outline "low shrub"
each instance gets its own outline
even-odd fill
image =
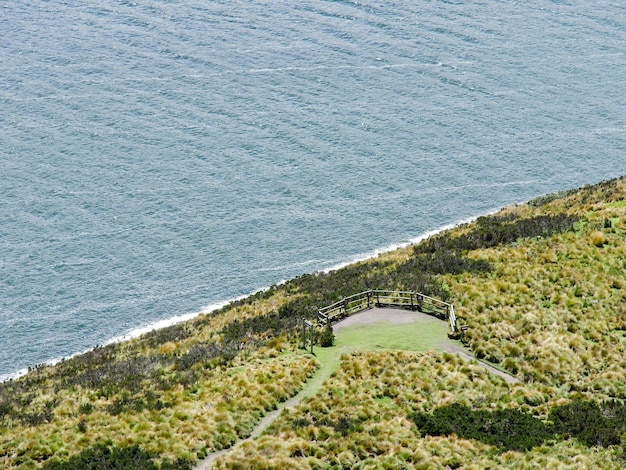
[[[122,393],[122,395],[115,399],[108,405],[106,407],[106,411],[110,414],[114,416],[131,411],[140,412],[144,410],[158,411],[172,406],[171,403],[165,402],[162,401],[157,393],[151,390],[147,390],[143,395],[131,396],[127,393]]]
[[[594,401],[577,399],[565,405],[555,407],[550,413],[549,418],[553,423],[555,430],[565,437],[574,437],[589,446],[600,446],[604,447],[619,444],[622,436],[626,430],[626,404],[612,400],[598,404]]]
[[[572,229],[580,217],[561,213],[552,215],[543,215],[522,219],[514,214],[484,216],[477,219],[473,229],[462,235],[452,236],[450,232],[445,232],[428,239],[414,248],[415,254],[434,253],[441,251],[447,251],[460,252],[493,247],[512,243],[521,238],[545,237]]]
[[[189,323],[184,322],[153,330],[144,334],[139,340],[148,344],[152,347],[170,342],[174,342],[183,340],[191,336],[194,332],[193,328],[191,328]]]
[[[319,336],[319,342],[321,347],[330,347],[334,345],[335,337],[331,324],[327,322],[327,325],[323,329]]]
[[[433,413],[417,412],[408,416],[422,433],[434,436],[445,436],[455,434],[462,438],[478,440],[487,444],[496,446],[503,450],[527,451],[558,435],[564,438],[575,438],[590,447],[595,446],[605,447],[621,444],[622,436],[626,431],[626,404],[614,400],[600,403],[594,401],[577,399],[565,405],[554,407],[549,414],[551,425],[515,409],[493,410],[478,410],[456,403],[436,409]]]
[[[433,413],[414,413],[409,416],[415,423],[419,430],[426,434],[434,436],[443,436],[455,434],[464,439],[475,439],[506,451],[510,450],[527,451],[549,439],[555,437],[548,426],[540,420],[515,409],[507,409],[491,411],[487,410],[474,410],[469,407],[456,403],[436,409]]]
[[[310,420],[306,418],[297,418],[293,420],[292,425],[293,429],[304,428],[308,426],[321,427],[328,427],[333,429],[337,433],[344,437],[353,432],[363,431],[362,420],[355,418],[350,418],[346,416],[340,416],[336,421],[326,417],[319,420],[314,419]]]
[[[78,412],[81,414],[89,414],[93,412],[94,408],[93,404],[87,402],[85,403],[81,403],[78,408]]]
[[[99,443],[92,447],[87,449],[65,461],[49,461],[42,468],[45,470],[175,470],[192,470],[191,462],[184,459],[178,459],[174,461],[166,460],[159,465],[154,461],[156,456],[143,450],[137,444],[129,447],[120,447]]]
[[[466,272],[473,272],[477,273],[484,272],[490,272],[492,269],[490,263],[484,260],[476,260],[463,257],[455,252],[447,251],[441,251],[434,253],[426,253],[416,256],[413,263],[415,269],[432,274],[460,274]]]
[[[529,201],[528,205],[532,207],[539,207],[544,206],[556,200],[561,199],[576,193],[579,189],[569,189],[537,197]]]

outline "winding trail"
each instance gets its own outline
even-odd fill
[[[240,440],[229,448],[210,453],[202,460],[197,463],[193,470],[209,470],[215,460],[245,442],[259,437],[265,430],[280,414],[285,408],[292,409],[305,398],[315,395],[323,383],[339,365],[341,354],[362,348],[362,345],[354,346],[341,340],[347,331],[358,331],[363,328],[374,327],[378,324],[387,323],[394,325],[406,325],[417,323],[427,330],[429,325],[441,326],[443,322],[427,314],[419,312],[388,308],[374,308],[353,315],[333,325],[337,340],[337,346],[323,350],[324,354],[318,349],[321,366],[298,394],[278,405],[277,409],[268,413],[259,423],[248,438]],[[500,377],[509,384],[514,384],[520,382],[517,378],[500,370],[485,362],[476,359],[459,341],[449,340],[443,327],[441,335],[437,337],[433,349],[457,354],[467,360],[474,360],[491,373]],[[394,349],[394,344],[385,344],[384,339],[369,347],[388,349]],[[419,342],[420,337],[414,341]]]

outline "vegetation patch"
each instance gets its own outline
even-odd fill
[[[626,431],[626,404],[613,400],[600,403],[589,400],[576,399],[565,405],[555,407],[550,413],[550,420],[554,423],[554,427],[557,432],[565,437],[574,437],[589,446],[600,446],[605,447],[622,443],[622,437]]]
[[[532,207],[539,207],[544,206],[551,203],[556,200],[562,199],[575,193],[579,190],[575,189],[569,189],[549,194],[540,196],[532,199],[527,204]]]
[[[469,461],[477,468],[568,468],[623,469],[625,461],[616,459],[615,448],[625,420],[619,404],[626,400],[626,281],[626,180],[622,178],[532,201],[439,234],[414,247],[405,247],[332,272],[307,274],[228,305],[219,310],[123,343],[100,347],[53,366],[34,366],[26,376],[0,384],[0,467],[32,469],[81,457],[129,452],[146,456],[156,467],[181,459],[190,461],[230,445],[248,435],[263,415],[294,395],[307,383],[305,401],[293,412],[284,413],[262,438],[248,442],[220,461],[222,469],[253,464],[259,468],[401,468],[458,467]],[[368,289],[411,290],[450,301],[464,330],[463,339],[477,357],[489,359],[523,382],[512,386],[453,354],[388,351],[394,348],[421,351],[437,347],[448,326],[440,321],[394,325],[383,322],[366,327],[336,331],[335,346],[315,349],[324,373],[307,382],[319,365],[314,359],[296,352],[302,319],[315,320],[319,308]],[[458,435],[423,436],[409,417],[416,413],[431,414],[454,403],[494,414],[507,409],[509,426],[517,426],[518,412],[554,425],[555,433],[569,439],[555,439],[526,450],[493,451],[505,445],[464,439]],[[317,377],[329,377],[317,394]],[[342,352],[341,367],[331,376]],[[107,451],[96,446],[106,441]]]
[[[538,419],[516,409],[486,410],[476,410],[458,403],[436,409],[433,413],[415,413],[409,416],[415,423],[418,429],[425,434],[438,436],[455,434],[465,439],[474,439],[499,448],[503,451],[513,450],[520,451],[527,451],[554,437],[550,427]]]
[[[335,337],[332,326],[329,321],[319,334],[319,342],[321,347],[330,347],[334,345],[335,341]]]
[[[414,250],[416,254],[433,254],[441,251],[456,253],[488,248],[509,244],[523,238],[546,237],[572,229],[578,220],[579,216],[563,214],[540,215],[528,218],[521,218],[513,213],[479,217],[467,232],[453,237],[450,231],[430,238],[423,243],[416,245]],[[486,271],[481,263],[476,266],[484,268],[470,271]],[[450,269],[449,274],[458,274],[464,270],[456,272]],[[441,274],[446,274],[445,270]]]
[[[338,370],[327,379],[317,394],[304,400],[292,410],[286,410],[266,431],[262,437],[239,446],[215,462],[214,468],[224,469],[241,467],[266,468],[459,468],[471,462],[472,468],[559,468],[586,468],[623,469],[623,461],[617,459],[613,451],[600,448],[591,449],[577,440],[564,441],[556,439],[546,419],[555,402],[564,398],[564,390],[540,385],[508,385],[498,378],[489,374],[475,362],[467,362],[450,353],[386,351],[366,351],[343,355]],[[451,416],[469,411],[465,421],[483,424],[482,433],[491,436],[490,443],[464,436],[457,431],[439,436],[425,435],[408,416],[435,416],[439,409],[448,411]],[[569,467],[562,462],[573,462]]]
[[[155,455],[143,450],[137,445],[122,448],[114,446],[110,444],[98,444],[90,448],[86,449],[77,455],[72,457],[65,461],[53,461],[46,463],[43,467],[44,470],[154,470],[191,470],[192,466],[190,461],[179,458],[174,461],[166,460],[159,463],[155,461]]]
[[[614,400],[600,403],[590,400],[577,399],[565,405],[556,406],[550,411],[548,423],[528,414],[515,409],[488,410],[476,409],[457,403],[438,408],[431,413],[419,412],[408,415],[422,433],[434,436],[456,435],[465,439],[475,439],[498,448],[502,451],[514,450],[519,451],[526,451],[558,436],[565,438],[576,438],[589,447],[596,446],[607,447],[623,443],[622,437],[626,431],[626,404]]]
[[[102,458],[104,462],[119,462],[133,458],[142,459],[147,468],[174,468],[158,462],[193,461],[197,456],[232,445],[238,439],[248,436],[263,414],[277,407],[279,403],[296,394],[317,367],[312,358],[290,352],[281,355],[276,349],[259,350],[244,359],[233,359],[233,365],[194,369],[195,382],[184,386],[171,387],[166,390],[156,390],[159,381],[147,382],[146,389],[134,394],[124,390],[110,397],[100,396],[95,391],[76,387],[72,391],[61,388],[56,392],[53,408],[42,385],[40,395],[30,393],[30,401],[20,401],[20,396],[15,397],[16,406],[20,406],[30,414],[46,414],[27,424],[11,404],[3,407],[8,413],[2,421],[0,448],[0,468],[37,468],[36,464],[67,465],[58,468],[90,468],[80,466],[85,462]],[[100,468],[143,468],[138,464],[125,467],[107,463]],[[99,442],[107,442],[107,449],[94,446]],[[157,467],[151,467],[150,461]]]

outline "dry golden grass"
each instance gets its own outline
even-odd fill
[[[550,406],[563,400],[566,394],[563,390],[543,385],[508,385],[476,364],[446,353],[368,352],[344,356],[339,370],[327,381],[316,396],[303,402],[292,411],[285,411],[261,438],[246,443],[218,460],[215,468],[235,468],[255,462],[256,468],[327,468],[335,466],[346,468],[481,468],[533,468],[540,461],[540,468],[594,468],[615,469],[622,468],[611,451],[588,448],[571,440],[545,444],[526,453],[514,452],[499,453],[489,446],[476,441],[461,439],[454,435],[445,437],[422,436],[407,416],[414,411],[430,411],[446,403],[462,403],[473,407],[493,409],[515,407],[545,419]],[[343,428],[339,425],[345,419]]]
[[[539,208],[519,206],[515,209],[528,217],[541,213],[576,213],[582,217],[576,231],[563,233],[544,239],[525,240],[515,244],[471,252],[468,256],[488,260],[495,270],[485,275],[467,274],[444,277],[457,307],[457,315],[462,316],[468,325],[467,340],[478,355],[502,364],[522,380],[569,386],[572,390],[601,395],[597,398],[626,398],[626,369],[616,370],[611,376],[611,386],[598,387],[596,383],[612,364],[621,364],[626,353],[626,346],[616,333],[624,327],[626,293],[623,282],[626,248],[626,207],[621,203],[626,197],[625,181],[620,181],[604,200],[600,194],[584,197],[579,193]]]
[[[581,219],[573,231],[463,253],[469,258],[487,260],[494,269],[490,272],[439,276],[467,329],[466,338],[476,355],[492,360],[525,382],[511,387],[482,368],[450,354],[382,353],[359,353],[344,357],[341,366],[315,397],[305,400],[294,412],[285,412],[264,437],[247,443],[217,462],[220,469],[238,464],[260,468],[325,468],[329,466],[360,468],[487,468],[620,468],[610,450],[591,449],[570,440],[547,444],[528,453],[509,452],[501,454],[484,444],[455,437],[422,437],[406,417],[412,411],[430,411],[445,404],[458,403],[479,408],[516,408],[545,419],[552,407],[576,396],[597,399],[626,398],[626,179],[552,200],[542,205],[520,205],[504,209],[499,215],[514,214],[522,218],[554,214],[577,214]],[[30,374],[37,388],[21,397],[25,412],[43,416],[54,401],[53,412],[42,422],[28,425],[13,417],[5,417],[0,428],[0,468],[39,468],[49,457],[65,458],[106,439],[118,445],[138,445],[165,458],[194,457],[229,446],[239,438],[247,436],[264,413],[297,392],[318,364],[294,352],[296,344],[285,337],[275,338],[259,349],[258,342],[271,336],[245,335],[234,359],[202,361],[185,368],[173,361],[207,345],[223,343],[227,325],[277,311],[281,306],[306,294],[286,285],[217,313],[203,315],[180,326],[186,334],[153,341],[147,336],[116,345],[112,360],[121,363],[139,358],[167,358],[166,365],[141,376],[135,388],[107,391],[100,387],[66,386],[57,375],[59,367],[44,367]],[[413,254],[411,246],[375,257],[387,276]],[[149,391],[162,402],[163,406],[145,406]],[[127,400],[124,411],[113,415],[111,407],[121,400]],[[450,232],[457,235],[471,231],[475,225],[467,224]],[[140,398],[146,402],[136,409],[131,408]]]
[[[62,458],[75,454],[95,443],[109,440],[117,446],[140,444],[144,450],[157,453],[162,457],[194,459],[202,449],[213,450],[231,446],[237,439],[248,436],[263,414],[296,393],[317,367],[315,361],[308,356],[290,353],[272,358],[268,349],[237,366],[209,370],[191,389],[176,388],[161,395],[161,400],[170,404],[163,409],[126,412],[113,416],[107,410],[110,400],[98,399],[91,402],[95,410],[86,415],[78,412],[78,403],[89,401],[89,391],[77,389],[59,392],[57,398],[61,400],[49,422],[36,426],[13,426],[4,429],[0,437],[0,468],[37,468],[36,461],[44,461],[52,455]],[[36,400],[46,400],[45,395]],[[82,421],[84,428],[80,431]]]

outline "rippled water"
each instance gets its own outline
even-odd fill
[[[0,3],[0,376],[5,377],[30,365],[82,351],[145,326],[195,312],[299,274],[324,269],[415,238],[427,231],[547,192],[595,182],[626,173],[626,10],[621,1],[345,1],[136,1],[60,2],[36,1]]]

